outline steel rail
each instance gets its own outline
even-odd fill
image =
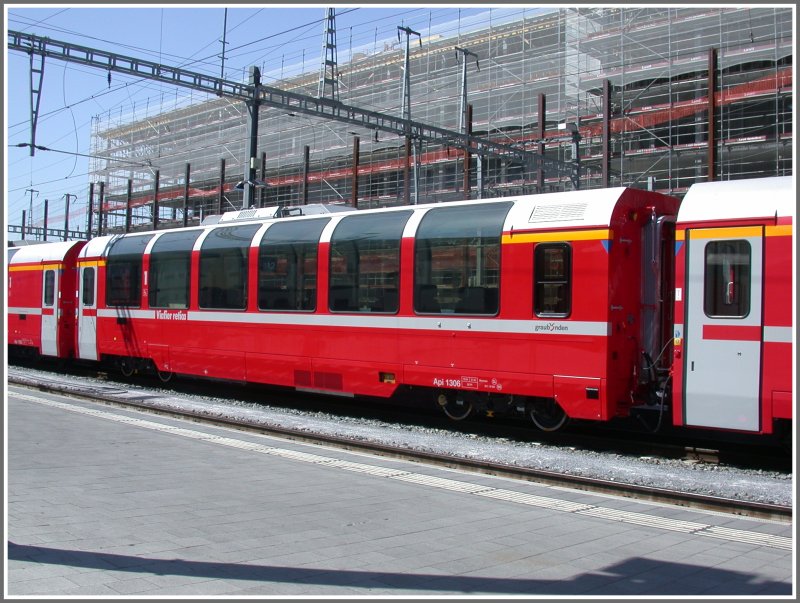
[[[608,494],[641,500],[769,520],[792,521],[794,508],[789,506],[732,499],[581,476],[571,475],[545,470],[521,467],[415,450],[338,436],[308,432],[279,426],[268,426],[251,421],[215,418],[193,411],[162,408],[143,400],[121,399],[107,392],[116,388],[89,386],[80,391],[51,382],[33,384],[29,381],[8,375],[8,383],[49,393],[56,393],[129,410],[135,410],[169,418],[182,419],[213,426],[229,428],[261,435],[274,436],[298,442],[331,446],[345,450],[371,453],[393,459],[427,463],[442,467],[563,487],[594,493]]]

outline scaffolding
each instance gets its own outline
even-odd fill
[[[536,151],[542,143],[546,157],[564,162],[573,161],[571,141],[558,126],[567,122],[577,125],[580,138],[581,187],[634,186],[681,196],[695,181],[792,174],[793,9],[789,8],[686,7],[682,8],[562,8],[491,11],[469,29],[456,21],[433,32],[426,24],[405,23],[421,33],[422,44],[410,49],[411,112],[415,121],[458,132],[462,99],[461,59],[453,48],[465,48],[476,55],[481,68],[470,73],[468,102],[473,108],[472,134],[495,142]],[[200,102],[164,101],[151,116],[101,114],[92,126],[91,182],[105,182],[104,224],[111,230],[123,229],[130,196],[133,229],[152,227],[154,205],[160,227],[197,223],[207,214],[242,208],[243,196],[237,185],[247,176],[247,109],[241,100],[204,96]],[[405,198],[406,137],[262,106],[259,123],[257,176],[265,185],[254,194],[258,206],[312,203],[351,203],[355,176],[358,208],[402,205]],[[418,141],[419,203],[444,202],[472,197],[497,197],[540,192],[537,169],[511,159],[471,150],[470,191],[463,191],[463,150],[432,141]],[[401,117],[403,96],[403,46],[390,37],[379,43],[376,35],[375,44],[350,53],[346,62],[338,61],[337,86],[342,104]],[[319,91],[320,71],[310,69],[270,85],[314,97]],[[543,190],[564,190],[573,187],[568,177],[548,175]],[[539,115],[539,98],[546,98],[545,115]],[[609,107],[605,106],[603,90],[609,90]],[[356,165],[353,140],[358,136]],[[156,171],[158,204],[154,204]]]

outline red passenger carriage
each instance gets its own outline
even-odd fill
[[[626,414],[642,394],[644,358],[655,356],[672,334],[662,321],[669,309],[642,297],[643,287],[662,282],[660,258],[652,256],[677,209],[677,200],[657,194],[621,188],[291,218],[235,221],[229,217],[214,226],[94,239],[78,259],[81,270],[98,269],[90,297],[97,302],[96,308],[81,303],[79,325],[97,339],[93,347],[80,332],[81,358],[114,360],[126,371],[151,364],[163,377],[176,373],[271,384],[339,394],[389,397],[402,387],[428,388],[452,417],[464,416],[473,408],[524,410],[544,429],[556,428],[568,417],[605,421]]]

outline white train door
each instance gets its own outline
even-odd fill
[[[97,311],[96,296],[97,298],[96,266],[86,266],[80,267],[80,284],[77,303],[78,311],[78,358],[92,360],[98,360],[97,347],[97,336],[96,331]]]
[[[752,431],[760,430],[761,353],[763,336],[762,321],[762,281],[763,227],[749,227],[702,229],[687,229],[687,265],[686,328],[684,416],[686,425]]]
[[[59,295],[58,286],[57,270],[50,268],[45,268],[42,273],[42,293],[41,338],[41,354],[51,356],[58,356],[58,299]]]

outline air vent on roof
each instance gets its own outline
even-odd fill
[[[255,217],[258,209],[248,209],[244,210],[238,212],[238,215],[234,219],[239,220],[249,219]]]
[[[572,204],[542,205],[535,206],[529,219],[529,223],[563,221],[570,221],[583,219],[588,205],[584,203],[577,204],[572,202]]]

